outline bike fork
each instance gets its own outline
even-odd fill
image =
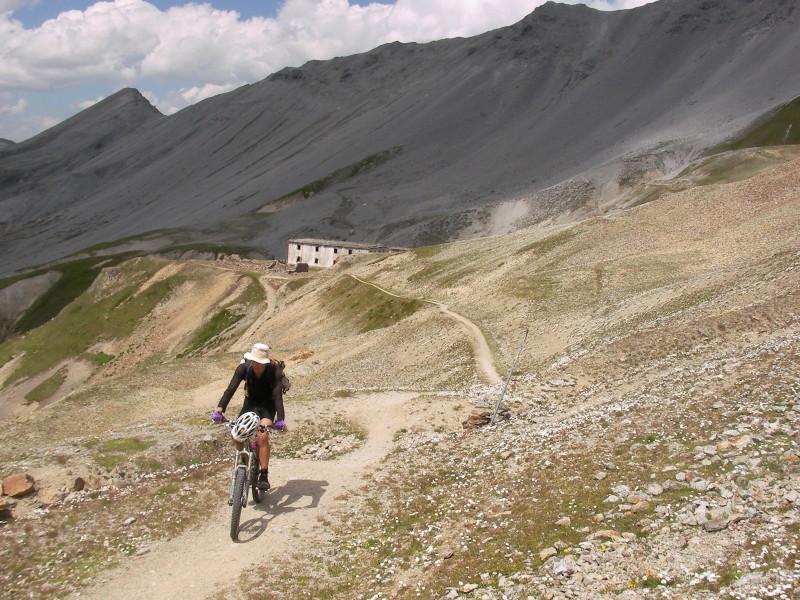
[[[246,466],[244,491],[242,499],[242,508],[246,507],[250,490],[250,481],[252,472],[254,467],[253,463],[254,459],[254,454],[251,452],[247,452],[245,462]]]
[[[233,498],[234,490],[235,478],[238,468],[239,467],[235,467],[232,472],[230,484],[229,496],[228,505],[232,506],[234,502],[234,496]]]
[[[245,469],[246,480],[250,466],[251,458],[250,454],[245,451],[237,451],[235,457],[235,462],[231,477],[229,495],[228,505],[232,506],[235,500],[233,496],[236,476],[239,469]],[[247,493],[247,485],[245,489],[243,507],[246,505]]]

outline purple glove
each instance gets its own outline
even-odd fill
[[[212,414],[212,419],[215,423],[219,423],[223,422],[224,418],[223,414],[221,412],[215,411]]]
[[[276,430],[280,431],[284,430],[286,425],[284,420],[280,420],[275,422],[273,426]]]

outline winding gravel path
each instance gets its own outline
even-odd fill
[[[376,284],[362,279],[354,275],[348,274],[348,276],[364,284],[369,285],[390,296],[402,299],[416,300],[437,306],[444,315],[457,321],[463,325],[468,332],[479,372],[486,382],[492,384],[502,384],[503,380],[495,368],[493,356],[485,337],[477,325],[464,316],[450,310],[448,306],[440,302],[427,299],[399,295]]]

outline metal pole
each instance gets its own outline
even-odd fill
[[[493,425],[496,420],[497,413],[501,404],[512,376],[519,357],[521,353],[528,334],[528,328],[526,328],[517,354],[514,360],[511,368],[500,396],[497,401],[489,424]]]

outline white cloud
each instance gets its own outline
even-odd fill
[[[17,115],[23,112],[28,106],[28,102],[24,98],[20,98],[15,104],[11,105],[4,104],[0,104],[0,114],[4,114]]]
[[[19,142],[26,139],[59,123],[61,119],[59,119],[44,115],[22,115],[20,116],[13,116],[8,123],[0,121],[0,123],[3,127],[0,137]]]
[[[85,100],[74,104],[72,108],[76,108],[80,110],[84,110],[96,104],[104,99],[106,97],[101,95],[94,99]]]
[[[239,84],[230,83],[225,85],[209,84],[178,89],[161,96],[151,91],[142,91],[142,95],[152,104],[157,107],[162,114],[170,115],[190,105],[216,95],[230,91],[239,87]]]
[[[0,14],[7,13],[11,13],[16,10],[23,7],[27,6],[31,6],[39,4],[39,0],[0,0]]]
[[[159,83],[161,88],[173,90],[148,97],[167,115],[205,98],[259,80],[286,66],[298,66],[311,59],[324,59],[361,52],[391,41],[418,42],[472,35],[514,23],[538,7],[545,0],[398,0],[393,4],[350,5],[348,0],[285,0],[275,18],[254,17],[243,21],[237,12],[213,9],[212,3],[189,3],[163,11],[144,0],[112,0],[96,2],[83,11],[69,10],[31,30],[12,18],[9,11],[38,0],[0,0],[0,89],[45,91],[86,84],[107,84],[109,88],[141,85],[145,79]],[[618,9],[639,6],[653,0],[582,0],[596,9]]]
[[[116,0],[116,2],[98,2],[84,11],[68,11],[34,29],[24,29],[18,22],[0,18],[0,85],[13,88],[44,89],[66,84],[88,81],[105,81],[118,82],[131,81],[136,77],[139,63],[158,43],[158,37],[148,31],[150,24],[158,19],[160,10],[141,0]]]

